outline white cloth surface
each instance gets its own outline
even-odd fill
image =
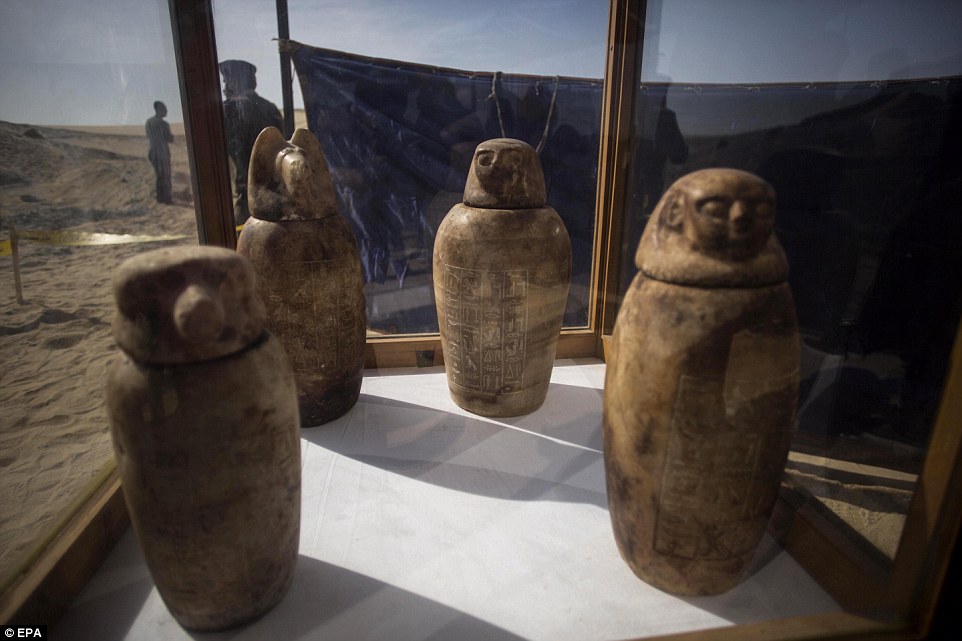
[[[300,553],[293,586],[283,601],[258,621],[228,632],[192,635],[179,627],[166,609],[151,580],[132,531],[128,531],[52,633],[51,639],[144,640],[234,639],[337,640],[400,640],[622,639],[837,611],[840,607],[766,535],[748,578],[733,590],[715,597],[678,598],[653,588],[634,576],[616,550],[607,509],[602,451],[601,410],[604,364],[594,359],[558,360],[545,404],[531,415],[507,419],[486,419],[459,409],[449,397],[443,368],[366,371],[359,403],[337,422],[302,430],[302,507]]]

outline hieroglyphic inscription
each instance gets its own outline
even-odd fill
[[[482,271],[446,265],[443,270],[444,286],[444,327],[449,349],[445,356],[453,384],[464,389],[493,394],[509,394],[519,391],[523,385],[526,343],[528,274],[526,270]]]
[[[682,375],[670,423],[670,434],[662,477],[662,489],[655,528],[654,548],[663,554],[690,559],[723,559],[747,553],[756,541],[750,534],[753,519],[767,515],[778,489],[780,440],[778,431],[794,401],[789,377],[757,383],[772,390],[769,394],[736,408],[726,396],[726,385],[721,379],[706,379]]]
[[[273,280],[265,301],[271,320],[272,331],[279,337],[288,353],[295,373],[314,374],[355,361],[363,347],[363,340],[359,341],[356,335],[363,323],[359,317],[356,297],[347,294],[355,290],[355,264],[348,260],[328,260],[324,261],[290,262],[279,266],[277,278]]]

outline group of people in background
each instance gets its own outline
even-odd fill
[[[247,184],[250,155],[257,136],[266,127],[273,126],[283,131],[283,119],[276,105],[256,93],[256,67],[251,63],[240,60],[227,60],[218,64],[224,87],[223,115],[226,145],[234,176],[234,205],[235,224],[241,225],[250,215],[247,200]],[[153,166],[156,178],[156,199],[158,203],[172,204],[172,180],[170,146],[174,140],[169,124],[164,119],[167,114],[167,106],[162,102],[157,100],[154,104],[155,115],[146,121],[145,129],[149,144],[148,157]]]

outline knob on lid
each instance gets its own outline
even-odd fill
[[[209,360],[235,353],[252,343],[265,329],[266,310],[255,290],[254,272],[248,260],[229,249],[206,246],[183,246],[146,252],[125,261],[114,273],[113,284],[116,308],[112,329],[118,345],[136,361],[151,364],[179,364]]]

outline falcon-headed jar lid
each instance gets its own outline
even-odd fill
[[[480,143],[476,149],[466,181],[463,202],[467,206],[490,209],[530,209],[544,207],[547,201],[544,176],[540,161],[534,149],[523,141],[507,138],[497,138]]]

